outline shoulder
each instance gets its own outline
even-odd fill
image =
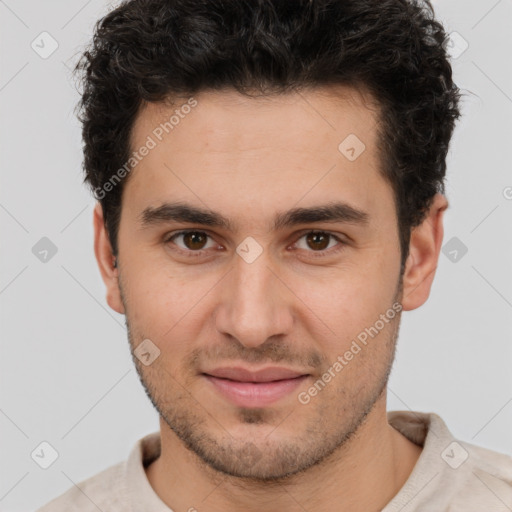
[[[479,446],[462,441],[455,441],[467,454],[467,460],[463,463],[468,464],[467,472],[468,478],[468,493],[472,486],[478,487],[485,488],[502,498],[508,505],[512,505],[512,456]],[[466,457],[463,451],[461,456]]]
[[[124,512],[131,509],[133,501],[161,505],[158,498],[150,486],[145,473],[144,466],[160,455],[160,432],[153,432],[138,440],[132,448],[127,459],[111,466],[93,476],[73,485],[65,492],[40,508],[35,512],[97,512],[101,510],[107,512]],[[151,508],[156,511],[157,506]]]
[[[438,485],[449,497],[450,511],[464,510],[468,512],[479,512],[486,510],[497,512],[509,512],[512,508],[512,456],[458,439],[452,438],[441,452],[441,456],[443,468],[439,473]]]
[[[442,455],[446,463],[445,470],[438,475],[437,484],[437,492],[443,496],[448,505],[445,512],[454,512],[462,510],[466,512],[480,512],[484,511],[501,512],[510,512],[512,504],[512,457],[478,446],[458,440],[452,442]]]
[[[512,456],[502,453],[458,439],[454,436],[440,416],[434,413],[428,413],[408,411],[393,411],[388,416],[391,425],[416,444],[423,446],[423,450],[408,480],[398,494],[384,511],[389,512],[397,512],[407,506],[409,510],[420,512],[431,512],[435,510],[441,512],[484,512],[510,512],[512,508]]]
[[[73,486],[63,493],[37,510],[36,512],[98,512],[98,510],[103,510],[113,512],[127,509],[125,502],[126,493],[124,487],[124,476],[126,461],[124,461],[111,466],[97,474],[84,480]]]

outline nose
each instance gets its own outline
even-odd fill
[[[215,321],[216,327],[222,334],[234,337],[243,345],[248,348],[254,348],[266,342],[270,337],[288,335],[291,331],[294,319],[293,310],[293,295],[283,283],[278,271],[274,270],[265,250],[255,261],[249,263],[237,255],[234,258],[233,267],[222,284],[219,303],[215,312]]]

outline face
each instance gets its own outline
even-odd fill
[[[132,150],[145,146],[149,136],[157,143],[133,170],[124,190],[119,232],[118,277],[109,283],[108,303],[126,317],[132,351],[144,341],[155,360],[147,365],[134,358],[142,383],[164,422],[207,465],[226,474],[262,479],[278,479],[317,464],[347,442],[383,394],[392,363],[400,316],[395,302],[400,301],[400,251],[393,191],[379,172],[376,125],[377,108],[354,89],[339,88],[335,91],[323,89],[257,99],[244,97],[233,91],[207,92],[194,96],[195,107],[180,110],[186,99],[173,105],[149,104],[138,115],[131,138]],[[224,394],[221,380],[204,375],[218,368],[237,367],[253,370],[279,366],[306,376],[289,381],[280,392],[264,399],[253,394],[256,384]],[[178,110],[180,120],[158,140],[154,131]],[[192,216],[199,209],[210,214]]]

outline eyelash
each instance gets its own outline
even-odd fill
[[[325,234],[335,239],[338,243],[336,246],[329,249],[325,249],[320,251],[309,251],[313,257],[321,257],[334,254],[344,249],[346,242],[334,234],[328,231],[316,230],[311,230],[301,234],[297,241],[310,234]],[[164,243],[172,242],[177,236],[193,233],[199,233],[207,235],[210,238],[212,238],[208,232],[200,230],[181,230],[183,231],[174,232],[165,237]],[[181,247],[175,246],[178,248],[174,249],[188,257],[198,257],[203,255],[209,249],[203,249],[195,251],[182,249]]]

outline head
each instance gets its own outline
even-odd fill
[[[92,45],[80,61],[84,87],[81,103],[86,179],[99,200],[95,213],[96,251],[110,306],[126,316],[132,351],[147,338],[161,353],[148,367],[133,357],[146,391],[166,424],[190,449],[213,468],[238,476],[276,479],[316,464],[350,439],[384,393],[393,359],[401,311],[417,308],[428,298],[443,234],[445,159],[458,111],[459,95],[444,48],[446,35],[428,3],[400,0],[215,2],[142,0],[125,2],[98,22]],[[280,364],[309,374],[303,392],[334,366],[338,356],[352,350],[353,356],[325,388],[306,404],[287,398],[271,407],[238,407],[218,395],[202,375],[216,366]],[[241,462],[250,451],[244,441],[251,434],[258,454],[248,466]]]

